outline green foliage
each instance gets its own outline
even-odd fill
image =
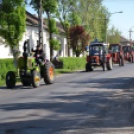
[[[92,41],[96,38],[101,41],[104,41],[105,39],[105,26],[108,27],[108,20],[106,24],[105,23],[105,18],[109,19],[109,14],[108,9],[107,9],[103,6],[102,5],[102,0],[79,0],[78,5],[75,11],[76,12],[78,12],[78,14],[82,20],[82,24],[87,32],[89,32],[91,37]]]
[[[63,60],[64,65],[63,69],[77,70],[85,69],[86,59],[85,57],[61,57],[59,58],[62,62]]]
[[[121,32],[113,26],[112,28],[108,30],[108,42],[111,44],[117,43],[118,45],[120,42],[120,40]]]
[[[70,25],[68,21],[68,17],[69,13],[74,12],[75,9],[77,5],[76,2],[77,4],[78,0],[57,0],[58,5],[57,10],[56,17],[60,22],[62,26],[65,31],[66,36],[68,36],[68,31],[70,27]]]
[[[14,45],[18,45],[19,41],[22,39],[23,35],[23,34],[25,31],[25,26],[26,26],[25,22],[26,18],[25,13],[25,5],[24,0],[1,0],[0,2],[1,6],[0,15],[0,27],[1,25],[0,32],[0,36],[4,39],[6,44],[9,45],[13,50]]]
[[[13,66],[13,59],[0,59],[0,85],[5,83],[6,75],[8,71],[12,71],[17,72],[16,68]]]
[[[66,19],[63,24],[66,30],[64,31],[68,31],[69,27],[70,29],[70,24]]]
[[[82,20],[79,15],[78,12],[71,12],[70,14],[69,12],[68,18],[68,22],[69,22],[71,26],[80,25],[82,25]]]
[[[60,40],[55,39],[51,39],[50,42],[50,46],[55,50],[60,50],[60,45],[58,44],[60,44],[59,41]]]
[[[49,28],[49,32],[58,34],[58,28],[56,26],[56,21],[52,18],[50,19]]]
[[[55,0],[43,0],[42,2],[43,8],[43,12],[47,12],[51,14],[51,13],[55,13],[57,9],[57,1]],[[30,6],[31,4],[33,8],[37,11],[38,11],[38,0],[31,0],[30,2]]]

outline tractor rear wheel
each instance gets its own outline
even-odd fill
[[[130,63],[133,63],[133,60],[131,56],[130,59]]]
[[[106,63],[103,63],[102,67],[104,72],[105,70],[106,72]]]
[[[14,88],[15,84],[16,84],[16,80],[15,73],[13,71],[9,71],[6,75],[6,84],[7,88],[11,89]]]
[[[43,74],[44,78],[44,82],[47,84],[53,84],[54,83],[56,78],[55,73],[55,69],[54,65],[50,62],[48,62],[44,65]]]
[[[107,64],[107,70],[112,70],[113,68],[112,58],[110,58]]]
[[[93,71],[94,69],[94,67],[89,64],[89,71]]]
[[[35,89],[36,88],[40,86],[40,72],[35,70],[32,72],[32,85]]]
[[[87,63],[86,66],[86,72],[89,72],[89,63]]]
[[[124,60],[123,56],[121,56],[121,64],[123,67],[125,63]]]

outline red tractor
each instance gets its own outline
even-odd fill
[[[89,71],[93,71],[94,67],[97,66],[102,66],[103,70],[104,71],[105,71],[107,67],[108,70],[112,70],[113,66],[112,62],[112,58],[110,54],[108,52],[108,45],[100,42],[92,42],[89,46],[89,56],[87,56],[87,60],[86,69],[87,73]]]
[[[124,54],[122,48],[123,47],[119,44],[110,44],[109,47],[109,52],[111,53],[112,59],[115,64],[119,64],[119,66],[124,66],[125,61],[124,60]]]
[[[134,61],[134,52],[131,46],[123,46],[124,55],[124,59],[130,62],[131,63],[133,63]]]

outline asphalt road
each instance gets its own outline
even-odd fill
[[[118,65],[114,65],[114,67],[112,71],[103,72],[101,68],[97,68],[92,72],[88,72],[81,71],[73,73],[66,74],[58,76],[55,84],[50,85],[46,85],[42,82],[41,86],[35,90],[31,87],[24,87],[20,85],[16,86],[16,88],[11,90],[7,89],[4,87],[0,87],[0,134],[134,134],[134,64],[127,63],[124,67],[119,67]]]

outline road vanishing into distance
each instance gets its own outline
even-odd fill
[[[103,72],[101,68],[96,68],[95,71],[91,72],[80,71],[73,73],[64,74],[57,77],[55,84],[50,85],[46,85],[42,82],[41,87],[34,89],[32,87],[24,87],[21,85],[17,85],[15,89],[9,90],[4,87],[0,87],[0,134],[134,134],[134,64],[126,63],[124,67],[119,67],[119,65],[114,65],[113,71],[107,71]]]

